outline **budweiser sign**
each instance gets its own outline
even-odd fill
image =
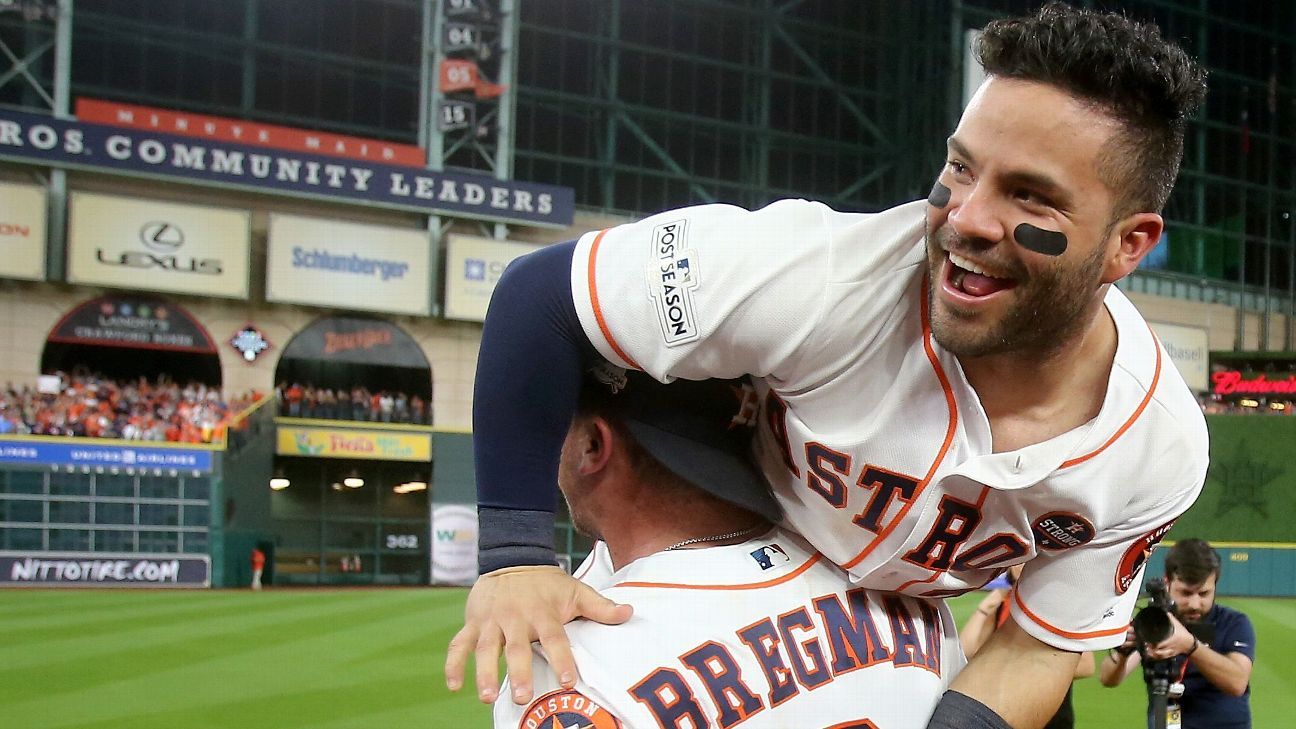
[[[1244,378],[1241,372],[1236,370],[1217,371],[1212,374],[1213,392],[1222,395],[1236,394],[1241,395],[1270,395],[1275,394],[1296,395],[1296,375],[1288,374],[1284,379],[1270,380],[1265,374],[1261,374],[1254,378],[1248,379]]]

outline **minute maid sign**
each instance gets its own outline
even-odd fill
[[[179,179],[193,183],[248,189],[291,196],[320,198],[424,212],[550,227],[566,227],[573,221],[574,193],[571,188],[535,183],[496,179],[482,175],[433,171],[420,167],[399,166],[221,141],[211,141],[158,132],[62,119],[2,109],[0,113],[0,158],[64,167],[137,176]]]
[[[431,433],[399,433],[382,431],[278,426],[276,454],[281,455],[314,457],[429,462],[431,458]]]

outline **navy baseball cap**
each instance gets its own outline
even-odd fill
[[[780,522],[783,514],[767,482],[753,462],[751,448],[758,408],[757,395],[748,379],[677,380],[664,385],[643,372],[618,371],[609,378],[608,367],[596,374],[598,399],[621,418],[643,448],[673,472],[708,493],[758,514],[772,522]]]

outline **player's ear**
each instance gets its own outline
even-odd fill
[[[1133,214],[1117,222],[1106,244],[1110,246],[1103,273],[1102,282],[1106,284],[1112,283],[1124,277],[1134,270],[1148,253],[1159,243],[1165,223],[1159,214],[1147,212]]]
[[[581,475],[597,474],[607,468],[614,449],[614,435],[612,427],[604,418],[595,416],[581,419],[574,425],[579,435],[580,460],[578,470]]]

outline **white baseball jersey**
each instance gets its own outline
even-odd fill
[[[495,706],[496,729],[728,727],[741,723],[745,729],[800,727],[851,729],[922,729],[949,682],[963,664],[956,627],[943,601],[925,600],[852,586],[847,576],[796,535],[778,528],[743,544],[655,553],[614,572],[605,546],[600,543],[577,575],[612,599],[635,605],[634,615],[626,624],[608,626],[581,620],[566,626],[581,678],[573,690],[562,690],[537,645],[534,651],[536,700],[524,708],[512,703],[507,682]]]
[[[1104,299],[1119,339],[1104,403],[1097,417],[1077,429],[1016,451],[994,453],[988,417],[957,360],[934,341],[928,325],[923,236],[925,201],[874,214],[839,213],[817,203],[787,199],[754,212],[720,204],[681,209],[582,237],[575,250],[571,283],[577,311],[588,337],[610,362],[648,372],[659,379],[733,377],[746,373],[762,378],[762,415],[755,449],[793,528],[866,587],[926,596],[948,596],[981,586],[1010,564],[1027,562],[1012,608],[1015,621],[1036,638],[1068,651],[1096,650],[1122,643],[1146,558],[1174,520],[1194,502],[1204,482],[1208,458],[1206,425],[1199,406],[1145,321],[1114,286]]]

